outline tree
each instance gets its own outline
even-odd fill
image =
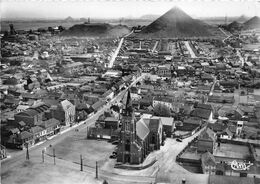
[[[165,105],[160,103],[158,104],[154,107],[154,114],[157,116],[169,117],[171,114],[170,109]]]
[[[105,180],[104,179],[103,184],[107,184],[109,183]]]
[[[65,28],[64,27],[60,25],[61,26],[58,26],[59,31],[61,32],[65,30]]]

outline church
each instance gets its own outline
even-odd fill
[[[117,155],[117,162],[132,164],[139,164],[143,162],[147,155],[151,152],[155,150],[159,150],[162,143],[162,122],[160,118],[148,118],[150,119],[136,118],[135,115],[134,109],[132,106],[131,94],[128,90],[125,103],[121,113],[121,128],[118,148]]]

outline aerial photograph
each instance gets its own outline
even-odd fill
[[[254,0],[115,0],[2,0],[0,4],[0,51],[0,114],[1,121],[0,184],[260,184],[260,0]]]

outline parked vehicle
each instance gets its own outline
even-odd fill
[[[182,142],[182,139],[178,138],[175,140],[178,142]]]

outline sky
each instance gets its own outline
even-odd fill
[[[260,0],[0,0],[0,16],[5,19],[22,18],[30,18],[34,19],[41,18],[65,18],[69,16],[76,18],[86,17],[95,18],[120,18],[127,17],[136,18],[148,14],[152,14],[161,15],[173,7],[177,6],[188,14],[195,18],[198,17],[231,16],[238,16],[242,15],[251,16],[260,16]]]

